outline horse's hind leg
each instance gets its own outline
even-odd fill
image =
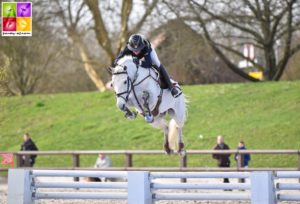
[[[184,119],[184,112],[178,112],[180,111],[174,112],[176,111],[172,110],[170,111],[169,112],[170,116],[175,120],[177,125],[178,125],[177,129],[178,133],[178,151],[177,151],[180,155],[184,156],[186,152],[184,148],[183,133]]]
[[[184,148],[184,144],[183,137],[182,128],[178,128],[179,135],[178,142],[178,153],[182,155],[183,156],[184,156],[186,152]]]
[[[164,134],[164,147],[166,154],[171,154],[172,152],[172,150],[170,148],[168,138],[168,134]]]
[[[162,129],[164,132],[164,148],[166,153],[169,154],[171,153],[171,150],[169,146],[168,135],[169,130],[167,121],[164,119],[160,117],[158,118],[156,118],[153,123],[150,124],[153,126],[153,127]]]

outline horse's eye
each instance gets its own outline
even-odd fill
[[[127,84],[127,81],[124,81],[124,84]]]

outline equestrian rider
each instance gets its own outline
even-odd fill
[[[154,67],[159,73],[167,84],[168,88],[171,92],[172,96],[174,97],[178,94],[178,90],[174,87],[166,70],[162,64],[161,64],[159,59],[156,53],[154,48],[151,47],[151,43],[142,36],[142,35],[138,34],[134,34],[130,36],[130,37],[125,48],[121,51],[115,60],[113,64],[114,67],[117,64],[118,60],[126,55],[130,55],[134,57],[136,57],[140,60],[143,59],[141,65],[141,66],[145,68],[149,68]]]

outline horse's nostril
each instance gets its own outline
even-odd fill
[[[126,109],[125,104],[118,104],[119,109],[123,111]]]

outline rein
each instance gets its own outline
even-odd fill
[[[136,63],[136,69],[137,67],[133,80],[129,77],[126,66],[124,66],[125,71],[112,73],[112,75],[117,75],[126,74],[127,76],[127,90],[123,92],[119,93],[115,93],[117,97],[119,97],[123,98],[127,103],[130,93],[133,92],[134,97],[137,102],[138,106],[142,111],[142,115],[145,115],[145,111],[138,99],[137,95],[136,94],[135,87],[136,87],[142,83],[147,79],[150,77],[151,78],[156,82],[159,84],[159,81],[151,75],[151,70],[152,68],[149,69],[149,71],[148,75],[141,80],[139,82],[135,83],[138,77],[138,73],[139,67]],[[160,105],[162,96],[162,91],[161,89],[160,94],[158,97],[158,100],[156,105],[153,111],[151,111],[157,113],[152,115],[156,116],[158,113],[158,106]],[[127,94],[125,97],[122,95]],[[120,64],[119,66],[121,66]]]

